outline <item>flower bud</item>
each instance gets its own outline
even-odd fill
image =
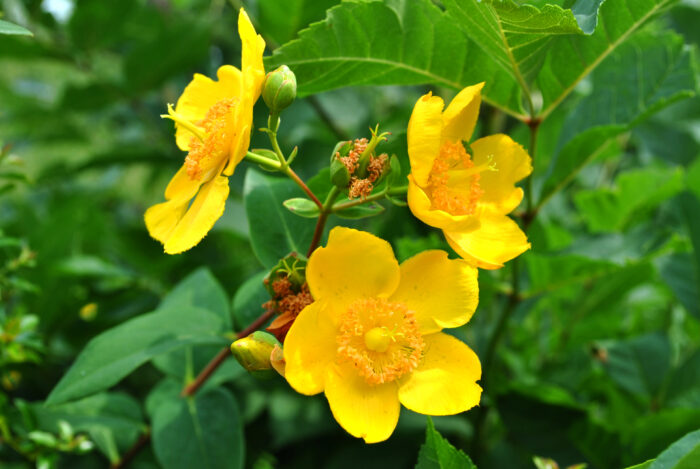
[[[248,371],[257,376],[264,376],[269,374],[273,369],[270,359],[271,353],[275,346],[280,344],[274,336],[268,333],[260,331],[256,331],[250,335],[241,339],[235,341],[231,346],[231,352],[240,364]]]
[[[296,90],[297,86],[295,74],[284,64],[275,70],[267,74],[262,93],[263,100],[271,111],[277,113],[281,111],[292,104],[296,96]]]
[[[342,190],[347,188],[350,181],[351,176],[349,171],[346,165],[341,161],[337,158],[334,158],[331,163],[330,168],[330,177],[332,184]]]

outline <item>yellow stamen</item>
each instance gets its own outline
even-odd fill
[[[159,115],[161,118],[170,119],[188,130],[196,137],[203,142],[205,137],[205,133],[203,129],[186,119],[175,111],[172,104],[168,104],[168,113]]]
[[[381,298],[355,300],[341,317],[339,331],[337,338],[339,360],[350,363],[370,386],[394,381],[417,367],[422,356],[424,342],[418,329],[418,325],[413,313],[403,303],[393,303]]]

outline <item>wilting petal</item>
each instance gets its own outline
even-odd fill
[[[478,294],[477,269],[462,259],[448,260],[446,252],[439,250],[429,250],[421,253],[401,263],[401,278],[399,286],[390,300],[406,304],[414,313],[418,321],[421,334],[428,334],[440,331],[443,328],[454,328],[467,323],[473,314],[478,304]]]
[[[465,344],[452,336],[442,333],[436,333],[424,337],[425,343],[423,362],[407,377],[402,379],[399,386],[399,400],[405,407],[416,412],[429,415],[451,415],[465,411],[479,404],[482,388],[475,382],[481,378],[481,366],[477,355]]]
[[[503,134],[498,134],[476,140],[471,146],[474,152],[473,158],[476,165],[491,164],[495,165],[495,171],[486,171],[481,173],[480,186],[484,192],[478,203],[489,208],[497,213],[506,214],[515,209],[521,202],[523,195],[522,189],[515,187],[515,183],[528,176],[532,171],[531,158],[525,150],[508,136]]]
[[[394,292],[399,282],[399,267],[390,244],[386,241],[369,233],[343,227],[336,227],[331,230],[327,246],[317,248],[311,256],[307,266],[306,277],[313,299],[325,299],[332,300],[334,305],[343,310],[353,301],[360,298],[380,297],[387,298]]]
[[[458,93],[448,106],[443,114],[443,119],[444,125],[442,139],[449,142],[469,141],[477,121],[481,99],[480,92],[484,85],[483,82],[476,85],[466,87]]]
[[[316,301],[304,309],[298,316],[287,333],[284,343],[284,356],[286,363],[285,377],[293,388],[298,392],[308,395],[316,394],[324,390],[327,370],[335,359],[337,346],[336,339],[337,333],[333,318],[333,314],[328,302]]]
[[[428,93],[420,98],[415,105],[408,125],[407,134],[408,151],[412,174],[418,186],[426,186],[435,158],[439,155],[443,122],[442,119],[442,110],[445,104],[441,98]]]
[[[446,239],[450,245],[460,256],[481,268],[488,269],[496,269],[502,267],[504,263],[516,257],[531,247],[526,236],[517,224],[507,216],[503,215],[484,213],[480,218],[481,224],[479,229],[469,232],[444,232]]]
[[[397,391],[397,386],[395,382],[377,385],[369,385],[350,364],[341,365],[335,364],[329,370],[326,379],[325,393],[334,417],[347,432],[354,436],[363,438],[366,443],[380,442],[389,438],[397,424],[399,415],[400,407]]]

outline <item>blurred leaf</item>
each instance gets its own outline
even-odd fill
[[[358,85],[415,84],[432,83],[456,89],[481,81],[486,81],[484,92],[486,101],[507,109],[512,113],[520,114],[520,88],[507,72],[501,70],[491,58],[475,44],[469,42],[457,25],[429,0],[387,0],[383,2],[345,2],[329,10],[325,20],[301,32],[298,39],[287,43],[266,60],[266,67],[270,69],[286,63],[297,75],[299,95],[306,95],[346,86]]]
[[[428,415],[427,420],[426,436],[425,443],[421,446],[417,463],[415,467],[417,469],[476,469],[475,465],[467,455],[453,446],[436,431],[431,418]]]
[[[250,226],[251,242],[254,251],[259,260],[265,267],[272,268],[282,258],[291,252],[305,254],[310,244],[315,225],[314,221],[301,218],[289,212],[283,205],[284,201],[300,194],[301,190],[291,181],[284,179],[268,177],[251,168],[247,171],[244,187],[246,210]]]
[[[700,464],[700,429],[689,433],[674,443],[658,456],[654,462],[648,467],[651,469],[696,469]]]
[[[239,288],[233,298],[233,317],[236,330],[242,330],[250,324],[263,313],[262,304],[271,299],[263,284],[263,280],[267,275],[268,271],[264,271],[250,277]]]
[[[511,1],[475,0],[445,0],[444,4],[448,13],[470,38],[482,49],[504,70],[508,73],[524,87],[534,78],[543,62],[549,46],[557,35],[583,34],[571,10],[552,4],[545,4],[540,9],[531,5],[520,5]]]
[[[222,321],[227,331],[232,327],[228,296],[218,281],[213,275],[209,269],[203,267],[194,271],[177,284],[163,300],[159,306],[159,309],[173,309],[179,307],[191,306],[205,310],[218,315]]]
[[[666,401],[669,406],[684,408],[695,408],[700,409],[700,350],[697,350],[691,355],[674,370],[668,385]]]
[[[616,189],[599,189],[576,192],[575,199],[576,205],[591,232],[616,231],[622,231],[632,216],[646,209],[652,208],[675,195],[683,189],[683,171],[679,168],[656,168],[649,167],[624,172],[616,179]]]
[[[543,108],[540,114],[546,116],[563,101],[579,82],[601,63],[608,66],[610,61],[602,62],[622,44],[636,31],[651,18],[673,4],[677,0],[619,0],[603,2],[598,14],[598,25],[592,36],[569,36],[553,43],[537,78],[536,82],[543,98]],[[615,82],[627,84],[627,80],[621,79],[619,75]],[[632,70],[619,68],[619,73],[630,72]]]
[[[220,334],[225,330],[223,320],[217,314],[197,308],[177,305],[137,317],[104,332],[92,339],[82,351],[68,371],[51,392],[46,401],[48,405],[56,405],[106,389],[115,384],[145,362],[160,354],[191,344],[227,344]]]
[[[692,255],[688,253],[674,253],[656,259],[655,264],[663,281],[669,286],[680,302],[690,314],[700,319],[700,293],[698,269]]]
[[[600,7],[605,0],[576,0],[571,7],[571,10],[579,26],[584,33],[590,35],[595,31],[598,21],[598,15]]]
[[[667,336],[661,333],[655,333],[642,336],[629,340],[614,343],[607,348],[607,359],[605,368],[612,379],[622,388],[631,393],[651,399],[657,397],[670,370],[671,354],[670,343]]]
[[[625,450],[625,460],[629,462],[642,461],[653,458],[675,441],[690,431],[697,429],[700,418],[700,409],[673,409],[664,410],[648,415],[641,416],[630,424],[630,428],[625,429],[625,436],[628,443]]]
[[[153,410],[153,424],[152,435],[154,452],[160,464],[167,469],[189,469],[197,466],[206,469],[238,469],[243,467],[245,451],[242,422],[233,395],[225,388],[217,388],[198,393],[195,397],[183,398],[177,397],[161,400]]]
[[[578,105],[565,122],[559,141],[565,143],[551,163],[540,192],[540,204],[569,183],[579,170],[602,152],[609,143],[610,139],[626,131],[662,108],[676,101],[694,95],[697,86],[693,63],[692,51],[685,47],[681,36],[667,33],[639,34],[622,46],[602,65],[592,74],[592,93]],[[610,4],[623,2],[605,2],[603,8]]]
[[[74,402],[48,407],[41,405],[33,406],[33,412],[37,419],[38,427],[54,433],[58,432],[61,421],[68,422],[73,429],[78,432],[87,432],[98,447],[109,459],[113,463],[119,460],[118,450],[126,451],[146,428],[138,401],[125,393],[101,393]]]
[[[63,274],[75,276],[110,277],[127,278],[133,277],[129,271],[95,256],[80,255],[71,257],[57,264],[57,270]]]
[[[24,35],[33,36],[32,32],[18,25],[0,19],[0,35]]]

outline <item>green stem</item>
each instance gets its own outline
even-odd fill
[[[245,156],[245,159],[249,161],[273,170],[280,170],[281,166],[279,162],[258,154],[248,151]]]
[[[526,210],[523,216],[523,227],[526,231],[530,225],[534,220],[537,213],[537,209],[534,205],[532,184],[533,174],[530,174],[525,181],[525,188]],[[530,134],[529,151],[534,169],[535,159],[536,161],[537,140],[539,128],[542,121],[536,118],[529,121],[528,125],[530,129]]]

